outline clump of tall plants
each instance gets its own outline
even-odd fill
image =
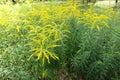
[[[84,10],[81,5],[76,4],[75,2],[71,2],[62,4],[49,3],[26,3],[13,5],[11,4],[4,4],[0,5],[0,38],[1,36],[0,43],[0,61],[1,59],[0,65],[2,65],[0,68],[0,79],[23,80],[29,79],[36,80],[43,79],[56,80],[60,80],[65,79],[63,80],[77,79],[82,78],[88,80],[101,80],[110,79],[119,75],[119,56],[120,58],[119,49],[119,42],[116,38],[115,34],[111,33],[111,31],[117,31],[111,28],[113,28],[108,22],[113,21],[111,20],[112,12],[107,15],[103,13],[99,13],[92,7]]]

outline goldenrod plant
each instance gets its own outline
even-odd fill
[[[0,4],[0,66],[0,80],[8,80],[6,79],[15,80],[76,80],[82,78],[86,80],[103,80],[115,78],[118,79],[119,73],[120,60],[119,30],[119,18],[115,15],[119,16],[119,13],[115,13],[113,9],[109,9],[105,11],[100,12],[95,10],[93,6],[88,7],[84,9],[85,6],[72,1],[68,2],[61,3],[51,2],[39,2],[37,3],[32,0],[26,0],[25,3],[18,3],[14,5],[10,2],[4,4]],[[110,23],[114,21],[114,25]],[[109,11],[109,13],[105,12]],[[116,27],[113,26],[117,25]]]

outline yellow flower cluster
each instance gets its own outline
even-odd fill
[[[28,34],[25,34],[26,37],[28,37],[28,45],[31,47],[29,60],[35,56],[37,56],[37,60],[41,60],[44,65],[46,59],[49,64],[51,58],[55,60],[59,60],[59,59],[58,55],[54,52],[54,48],[61,46],[62,39],[63,39],[66,34],[70,32],[69,29],[70,24],[65,23],[69,20],[69,19],[74,17],[75,18],[79,21],[77,22],[81,22],[83,21],[85,25],[91,25],[91,29],[96,28],[99,30],[100,30],[100,25],[108,26],[106,22],[107,19],[108,21],[108,17],[106,15],[102,14],[100,14],[100,15],[92,11],[91,9],[84,12],[81,12],[79,8],[79,5],[73,4],[72,2],[68,3],[62,4],[57,4],[41,3],[36,3],[34,4],[28,3],[20,5],[19,4],[13,5],[0,5],[0,27],[4,25],[9,32],[12,29],[16,29],[16,30],[19,34],[22,28],[26,30],[28,30]]]
[[[94,9],[89,8],[91,9],[89,9],[83,13],[84,18],[82,18],[83,22],[85,22],[84,25],[87,26],[85,25],[90,25],[91,27],[91,29],[98,28],[96,29],[100,30],[100,26],[109,27],[107,23],[107,21],[109,18],[110,17],[103,14],[98,14],[94,11],[92,10]]]

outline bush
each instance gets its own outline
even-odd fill
[[[23,80],[30,80],[28,79],[37,80],[41,79],[50,80],[59,80],[66,79],[64,80],[77,79],[82,78],[88,80],[102,80],[111,79],[119,75],[120,71],[119,66],[120,65],[119,61],[120,53],[118,36],[119,32],[119,27],[112,27],[115,26],[111,24],[113,17],[114,12],[112,9],[107,11],[111,11],[107,16],[105,12],[98,12],[91,6],[87,9],[83,9],[81,5],[71,2],[63,4],[56,4],[47,2],[49,3],[26,3],[13,5],[9,4],[4,4],[0,5],[0,35],[1,39],[0,40],[0,61],[1,59],[0,65],[2,65],[0,68],[0,79]],[[118,19],[115,16],[114,19]]]

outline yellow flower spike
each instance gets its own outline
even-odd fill
[[[109,25],[104,21],[101,22],[104,26],[109,28]]]
[[[17,26],[16,28],[19,33],[20,31],[20,26]]]
[[[50,48],[54,48],[62,45],[58,45],[54,44],[47,47],[49,49]]]
[[[54,60],[59,60],[59,57],[58,57],[53,53],[47,50],[45,50],[47,54],[48,53]]]
[[[43,57],[42,60],[42,65],[44,65],[45,61],[45,57]]]
[[[53,56],[57,59],[55,60],[59,60],[59,57],[55,55]]]
[[[95,20],[92,24],[91,29],[94,29],[95,28],[95,24],[96,22]]]
[[[37,60],[40,60],[38,59],[42,58],[42,51],[41,53],[42,49],[40,52],[40,53],[37,54],[37,58],[38,56]]]
[[[50,56],[45,53],[47,52],[44,52],[44,55],[48,62],[49,64],[50,62],[49,57]]]
[[[33,53],[33,55],[32,53],[28,59],[28,62],[33,56],[37,53]]]
[[[96,27],[98,30],[99,31],[100,31],[100,27],[97,25]]]

